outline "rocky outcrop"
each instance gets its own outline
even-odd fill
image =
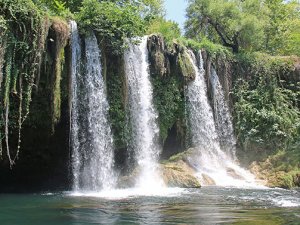
[[[190,61],[186,47],[181,46],[179,43],[175,42],[170,46],[166,46],[166,45],[162,36],[153,34],[148,37],[148,43],[147,47],[149,52],[149,59],[151,67],[150,69],[152,75],[158,75],[162,77],[176,75],[180,75],[178,76],[186,81],[190,81],[195,79],[196,72],[191,62]],[[174,66],[176,67],[176,71],[174,71]]]
[[[264,181],[264,183],[263,184],[269,187],[275,187],[288,188],[299,187],[300,185],[300,170],[296,168],[292,168],[287,164],[286,166],[283,158],[283,154],[279,154],[272,156],[268,157],[265,161],[257,162],[253,162],[250,166],[250,171],[259,179]]]
[[[152,74],[156,74],[163,77],[164,76],[170,75],[170,62],[167,55],[168,55],[164,40],[162,36],[158,35],[150,35],[148,39],[148,43],[147,45],[149,53],[149,59],[150,63],[152,66]]]
[[[194,159],[195,153],[196,155],[195,149],[190,149],[186,151],[173,156],[168,160],[163,162],[162,161],[161,167],[162,175],[165,182],[168,186],[172,187],[193,188],[197,188],[201,187],[200,181],[199,180],[196,176],[196,172]]]
[[[193,65],[192,64],[189,58],[188,54],[186,50],[183,50],[183,51],[179,53],[177,60],[178,60],[177,62],[183,77],[185,81],[190,81],[194,80],[196,76],[196,72]]]
[[[192,161],[195,151],[194,149],[190,149],[186,151],[173,156],[168,160],[162,162],[159,167],[160,176],[163,178],[165,184],[169,187],[192,188],[200,188],[201,186],[199,179],[196,176],[196,171],[193,165]],[[139,173],[139,169],[135,168],[130,175],[121,177],[118,182],[118,188],[129,188],[134,186],[136,182],[136,178],[138,177]],[[207,181],[211,178],[207,177]],[[214,181],[209,181],[212,182]]]
[[[200,182],[199,181],[195,175],[196,171],[188,165],[188,164],[181,160],[180,160],[176,162],[171,162],[164,164],[161,165],[162,176],[165,183],[168,187],[172,187],[191,188],[200,188],[201,186]]]

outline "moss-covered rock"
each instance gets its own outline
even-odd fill
[[[195,153],[195,149],[190,149],[186,151],[173,156],[168,160],[161,162],[159,166],[159,170],[160,175],[163,179],[166,186],[170,187],[193,188],[200,188],[201,186],[199,179],[196,176],[196,171],[193,165],[193,160]],[[140,172],[139,168],[135,168],[129,175],[121,177],[118,182],[118,188],[126,188],[133,187],[135,184]]]
[[[147,46],[149,54],[149,60],[151,67],[151,74],[156,74],[160,76],[166,76],[170,75],[170,62],[167,56],[167,50],[163,37],[159,35],[152,35],[148,37],[148,39]]]
[[[61,115],[61,83],[62,75],[61,75],[65,59],[64,56],[64,49],[67,43],[69,36],[69,27],[66,21],[58,18],[53,18],[53,22],[50,28],[48,39],[50,40],[48,44],[50,45],[51,55],[53,62],[51,80],[51,91],[52,89],[51,98],[52,124],[52,130],[54,133],[55,125],[59,122]]]
[[[184,89],[184,80],[185,80],[177,63],[180,52],[183,52],[184,48],[176,43],[172,45],[167,46],[163,38],[159,35],[150,35],[148,39],[147,48],[148,46],[150,67],[151,80],[153,87],[154,103],[159,115],[158,120],[160,131],[160,137],[164,146],[163,151],[162,158],[166,159],[172,155],[177,153],[183,150],[185,145],[185,133],[186,129],[185,124],[185,112]],[[175,145],[178,147],[171,147]]]
[[[195,175],[193,175],[197,172],[185,162],[182,160],[180,160],[176,162],[171,162],[163,164],[162,163],[161,170],[163,179],[165,183],[168,187],[172,187],[191,188],[198,188],[202,187],[199,181]]]
[[[178,54],[177,62],[182,75],[184,77],[185,81],[189,81],[194,80],[196,76],[196,72],[193,65],[192,64],[188,55],[187,51],[185,50]]]
[[[183,161],[187,163],[190,163],[194,162],[194,158],[198,153],[198,152],[195,148],[191,148],[187,150],[178,154],[172,156],[167,160],[166,160],[161,163],[169,163],[174,162]],[[194,167],[193,165],[190,166]]]
[[[292,159],[289,154],[283,151],[279,151],[277,154],[269,156],[268,158],[263,161],[259,162],[253,162],[250,166],[250,171],[255,174],[258,179],[264,180],[266,185],[270,187],[274,187],[291,188],[300,186],[299,180],[300,174],[300,166],[292,162],[298,159]]]
[[[194,160],[196,153],[196,149],[188,149],[187,151],[174,155],[169,159],[162,162],[161,166],[163,178],[165,182],[168,186],[175,187],[193,188],[197,188],[201,187],[200,181],[199,180],[196,176],[196,163]]]

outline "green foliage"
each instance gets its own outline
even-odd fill
[[[48,30],[47,23],[46,24],[47,18],[42,11],[37,8],[31,0],[2,0],[0,3],[0,15],[2,15],[1,21],[5,20],[6,37],[6,49],[8,50],[6,56],[6,64],[3,76],[5,80],[5,88],[1,89],[2,103],[6,108],[4,113],[4,108],[1,108],[1,114],[5,114],[5,122],[0,121],[5,127],[5,134],[7,153],[11,166],[14,163],[18,156],[21,140],[21,131],[22,125],[29,113],[29,108],[31,100],[32,89],[34,85],[34,79],[38,72],[41,61],[41,57],[44,47],[46,37],[45,30]],[[18,139],[15,150],[15,156],[11,157],[9,146],[8,135],[13,133],[17,133]],[[3,28],[3,21],[1,27]]]
[[[72,18],[72,15],[67,4],[68,2],[71,6],[72,3],[71,2],[69,3],[68,0],[33,0],[36,5],[40,8],[43,9],[53,16],[60,16],[66,18]],[[74,9],[73,8],[73,7],[70,8]],[[76,7],[75,5],[74,7]]]
[[[81,7],[77,18],[80,23],[81,28],[85,31],[94,30],[109,47],[111,47],[114,53],[121,53],[125,45],[125,39],[137,36],[142,35],[145,29],[144,22],[142,18],[139,14],[139,9],[137,6],[126,3],[121,5],[117,3],[111,2],[100,2],[97,0],[84,0]]]
[[[6,30],[7,30],[6,21],[3,16],[0,15],[0,37],[3,37]]]
[[[253,0],[238,1],[238,0],[229,1],[225,0],[215,0],[211,1],[205,0],[190,0],[187,12],[188,19],[186,25],[188,36],[194,38],[200,38],[207,35],[212,41],[221,43],[225,46],[232,48],[234,52],[239,52],[239,47],[250,48],[253,46],[259,47],[262,45],[263,33],[263,28],[266,22],[262,5],[259,1]],[[260,14],[257,12],[263,12]]]
[[[299,5],[296,1],[272,0],[265,0],[261,1],[255,0],[247,0],[243,1],[235,0],[230,1],[226,0],[189,0],[189,5],[187,11],[187,23],[186,21],[187,36],[200,41],[204,36],[216,43],[220,43],[227,47],[231,47],[233,51],[237,53],[241,48],[248,51],[265,51],[272,54],[295,54],[299,55],[299,43],[300,18]]]
[[[288,2],[280,0],[266,0],[266,4],[268,8],[268,12],[269,22],[266,26],[265,30],[266,36],[266,49],[269,53],[273,54],[290,55],[294,54],[296,55],[300,55],[299,47],[300,41],[299,35],[300,29],[300,19],[299,2],[295,1],[290,1]]]
[[[107,78],[107,88],[109,105],[109,109],[110,121],[112,126],[112,130],[114,135],[114,143],[116,148],[124,148],[126,145],[127,138],[128,134],[127,133],[126,112],[124,109],[124,96],[123,85],[121,77],[118,76],[118,74],[110,74]]]
[[[162,77],[156,76],[152,78],[152,82],[154,91],[154,103],[158,111],[159,115],[159,119],[160,135],[163,140],[167,139],[169,129],[171,129],[173,125],[177,122],[178,118],[184,119],[184,100],[181,94],[180,88],[183,82],[174,76],[166,77]]]
[[[297,93],[294,91],[283,87],[278,78],[282,72],[286,73],[291,70],[291,64],[289,60],[263,55],[256,56],[243,55],[240,59],[240,71],[244,71],[244,79],[237,79],[234,89],[235,103],[234,108],[236,131],[238,140],[245,145],[249,143],[255,143],[262,146],[268,147],[274,150],[282,147],[286,147],[289,142],[293,141],[298,137],[299,133],[300,122],[299,111],[295,104],[297,102],[295,98]],[[251,73],[251,78],[245,79]]]
[[[233,56],[231,52],[227,48],[222,45],[214,43],[206,38],[205,37],[199,42],[198,42],[193,39],[180,38],[179,41],[181,44],[187,47],[197,51],[200,50],[205,49],[209,55],[212,59],[216,59],[217,56],[221,57],[225,59],[229,59],[233,58]]]
[[[263,179],[268,180],[269,185],[272,186],[287,188],[292,188],[300,185],[299,181],[298,181],[300,173],[300,166],[299,161],[300,153],[299,151],[295,151],[279,150],[274,154],[267,157],[264,161],[257,163],[259,172]],[[299,148],[299,142],[298,144],[294,144],[294,148],[295,147]]]
[[[172,21],[168,21],[161,17],[153,20],[152,20],[147,29],[147,33],[150,34],[162,34],[164,38],[165,41],[169,44],[171,44],[172,43],[174,39],[179,39],[181,35],[180,29],[177,23],[176,23]]]

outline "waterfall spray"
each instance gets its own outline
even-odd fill
[[[85,38],[85,48],[86,64],[85,69],[81,69],[81,54],[80,39],[78,33],[77,27],[75,22],[71,22],[72,33],[71,35],[72,57],[71,81],[72,87],[71,136],[72,158],[73,182],[73,189],[76,191],[93,191],[108,190],[114,187],[116,180],[113,168],[113,143],[110,125],[108,119],[108,112],[109,106],[107,101],[105,84],[101,73],[100,50],[95,35],[92,33]]]
[[[188,50],[190,60],[193,65],[196,72],[195,80],[188,84],[185,90],[186,102],[189,124],[191,135],[192,146],[196,148],[198,152],[198,166],[199,177],[205,185],[205,177],[209,177],[214,180],[215,184],[227,186],[241,186],[254,184],[254,177],[248,172],[237,165],[234,160],[235,156],[235,148],[230,149],[230,154],[221,147],[212,109],[209,103],[207,95],[207,88],[204,76],[205,72],[203,66],[203,62],[200,51],[197,55],[199,58],[199,65],[198,67],[196,57],[192,51]],[[219,96],[217,96],[218,101],[213,102],[218,105],[214,107],[220,109],[220,104],[226,104],[220,100],[225,100]],[[224,114],[218,114],[220,122],[222,121]],[[218,90],[223,96],[222,89],[218,88]],[[213,80],[214,85],[220,81]],[[226,119],[230,119],[229,115],[226,115]],[[211,79],[217,79],[215,76]],[[213,90],[216,92],[217,89]]]
[[[139,174],[136,186],[145,189],[151,189],[162,186],[162,180],[159,175],[158,166],[158,161],[161,150],[158,144],[159,130],[156,120],[158,117],[153,105],[152,86],[151,86],[148,61],[147,37],[143,37],[141,43],[138,45],[130,44],[128,49],[125,53],[125,67],[128,84],[129,111],[132,128],[132,139],[129,144],[131,149],[135,152],[136,161]]]

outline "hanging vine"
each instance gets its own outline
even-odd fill
[[[69,28],[67,23],[57,18],[54,18],[52,23],[51,30],[53,30],[54,48],[54,55],[53,53],[54,62],[51,83],[52,88],[51,86],[52,93],[51,97],[52,125],[52,132],[54,132],[54,127],[60,119],[61,113],[61,79],[62,67],[64,63],[64,47],[66,46],[68,38],[69,32]]]
[[[33,88],[35,85],[36,77],[39,77],[41,63],[48,29],[49,29],[49,20],[47,16],[36,8],[32,1],[24,0],[1,0],[0,5],[0,19],[0,82],[1,106],[0,111],[1,115],[0,120],[0,156],[2,153],[2,139],[5,139],[6,152],[7,158],[11,167],[15,164],[19,154],[21,142],[21,134],[22,126],[29,114]],[[2,72],[2,60],[4,53],[2,39],[4,30],[8,36],[5,44],[6,48],[5,59],[5,67]],[[17,133],[17,143],[13,143],[8,137],[13,133]],[[1,90],[1,82],[4,77],[4,88]],[[3,25],[3,21],[5,21],[5,26]],[[2,132],[5,137],[3,137]]]
[[[6,24],[6,20],[2,17],[4,16],[0,16],[0,97],[2,97],[1,93],[1,89],[3,78],[3,71],[2,71],[4,64],[4,60],[5,52],[7,29]],[[3,133],[1,127],[3,127],[4,124],[3,123],[4,119],[2,113],[1,113],[0,114],[0,158],[2,158],[2,152],[3,154],[2,145]],[[0,105],[0,113],[3,109],[1,103]]]

